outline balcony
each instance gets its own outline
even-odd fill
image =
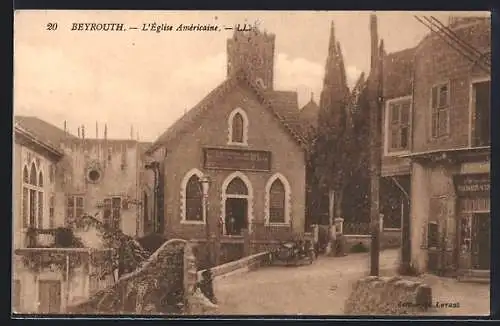
[[[116,269],[116,265],[114,257],[114,249],[103,249],[85,248],[80,239],[74,236],[72,230],[67,228],[47,229],[39,229],[31,228],[26,231],[26,236],[25,247],[16,249],[14,252],[17,257],[21,257],[24,266],[33,273],[38,273],[45,270],[58,271],[62,272],[66,279],[71,277],[69,274],[71,269],[81,269],[85,273],[96,274],[100,276],[111,274]]]

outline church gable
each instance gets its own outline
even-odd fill
[[[202,122],[212,118],[220,109],[215,107],[228,100],[234,102],[234,95],[240,93],[245,93],[247,97],[251,98],[259,105],[261,109],[269,112],[275,120],[279,122],[283,131],[291,136],[292,140],[303,146],[303,126],[297,102],[297,94],[294,92],[270,91],[263,92],[247,78],[246,74],[240,71],[224,81],[210,93],[198,104],[179,119],[162,135],[156,140],[148,151],[151,152],[162,146],[166,147],[175,146],[178,142],[180,137],[199,127]],[[239,128],[240,123],[243,131],[245,127],[245,116],[241,112],[235,117],[242,120],[236,127]],[[233,103],[236,109],[239,103]],[[228,130],[227,137],[230,137]]]

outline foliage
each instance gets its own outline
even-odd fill
[[[326,218],[315,222],[324,224],[328,214],[328,190],[333,190],[339,195],[336,215],[346,217],[351,221],[366,222],[366,218],[369,214],[370,197],[369,162],[369,125],[369,110],[366,85],[363,74],[355,87],[345,100],[327,101],[329,107],[321,106],[317,132],[309,135],[309,148],[307,154],[307,168],[306,172],[307,186],[307,197],[308,215]]]
[[[145,263],[135,271],[125,275],[112,286],[96,293],[88,300],[76,306],[68,308],[70,313],[85,313],[89,314],[102,313],[142,313],[146,311],[150,313],[166,314],[181,313],[181,308],[184,303],[184,268],[183,264],[186,241],[180,240],[170,240],[149,257]]]
[[[36,273],[45,269],[55,269],[65,272],[68,254],[70,257],[68,267],[72,270],[82,265],[83,261],[81,252],[42,250],[37,250],[35,251],[30,251],[23,255],[23,262],[25,267]],[[27,236],[32,239],[31,241],[33,247],[42,248],[84,248],[82,241],[74,235],[72,229],[60,227],[54,230],[50,230],[50,232],[54,237],[54,241],[47,245],[43,246],[37,243],[37,237],[40,231],[34,228],[29,228],[27,231]]]
[[[145,260],[150,256],[150,252],[146,250],[133,238],[125,234],[118,228],[114,228],[103,223],[90,215],[85,215],[73,223],[74,228],[87,228],[91,226],[95,228],[101,235],[104,243],[104,248],[115,248],[115,255],[112,260],[114,264],[110,264],[106,271],[102,273],[112,273],[114,270],[119,269],[119,274],[128,273],[133,271],[140,267]]]
[[[369,248],[366,246],[361,242],[359,242],[351,247],[350,252],[353,253],[364,253],[369,252]]]
[[[55,247],[68,248],[83,248],[84,246],[80,238],[76,237],[73,232],[72,230],[73,229],[60,227],[56,229],[54,240],[55,240]]]
[[[60,271],[64,273],[66,272],[67,257],[69,254],[69,267],[70,272],[76,268],[82,266],[84,260],[81,252],[71,252],[37,251],[31,251],[23,255],[23,260],[24,266],[33,272],[37,273],[43,270],[50,269]]]
[[[137,240],[142,247],[146,250],[150,252],[154,252],[162,246],[167,240],[165,237],[159,234],[155,233],[151,233],[147,235],[138,239]]]

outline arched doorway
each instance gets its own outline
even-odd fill
[[[251,221],[252,189],[249,181],[243,174],[235,173],[228,177],[224,183],[223,188],[223,203],[222,207],[223,227],[223,232],[225,235],[238,236],[242,235],[244,229],[250,229],[249,221]]]

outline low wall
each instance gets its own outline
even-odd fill
[[[212,277],[215,278],[226,276],[233,273],[251,270],[258,268],[269,263],[269,252],[264,252],[253,255],[234,261],[217,266],[211,269]],[[198,271],[198,280],[202,280],[202,274],[205,270],[200,270],[202,271]]]
[[[358,280],[353,286],[352,291],[345,303],[344,312],[347,315],[407,315],[418,314],[427,310],[431,307],[432,301],[432,289],[427,285],[420,282],[409,281],[397,276],[395,277],[378,277],[371,276]]]
[[[402,243],[401,233],[400,229],[385,229],[381,235],[380,241],[380,245],[381,249],[393,249],[401,247]],[[352,247],[361,243],[369,250],[371,243],[371,235],[354,235],[344,234],[344,249],[346,253],[350,252]]]

